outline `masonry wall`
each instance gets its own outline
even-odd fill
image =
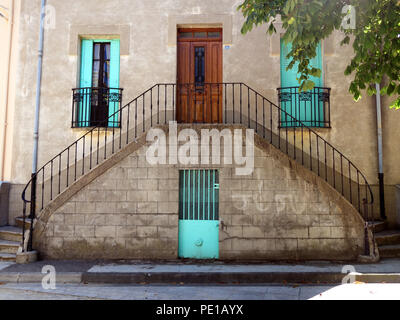
[[[75,0],[73,5],[64,1],[48,0],[47,4],[55,9],[55,26],[45,31],[43,72],[40,120],[39,167],[83,134],[84,130],[71,128],[71,89],[77,87],[79,80],[79,40],[83,37],[100,37],[112,34],[121,39],[121,77],[120,86],[124,88],[124,101],[128,101],[158,82],[176,82],[176,47],[174,36],[177,26],[222,26],[224,30],[224,44],[231,46],[223,51],[223,79],[228,82],[237,81],[246,83],[273,101],[277,101],[276,88],[280,87],[279,34],[272,37],[266,36],[266,26],[258,27],[245,36],[240,33],[244,17],[235,9],[243,1],[225,0],[221,1],[153,0],[144,1],[120,0],[116,6],[114,1],[98,0]],[[22,205],[19,199],[19,190],[30,178],[33,144],[33,125],[36,82],[36,70],[40,5],[40,0],[22,1],[16,2],[16,16],[14,41],[18,41],[14,47],[9,106],[8,141],[6,155],[6,179],[16,185],[15,193],[10,202],[10,224],[16,216],[21,215]],[[342,37],[338,32],[331,37],[323,42],[323,61],[324,85],[332,88],[331,95],[331,129],[318,129],[319,133],[350,159],[366,176],[370,184],[377,185],[377,156],[375,99],[365,96],[356,104],[348,92],[350,78],[342,75],[353,54],[350,46],[341,47],[339,43]],[[400,182],[400,174],[397,167],[400,144],[393,142],[400,118],[400,112],[387,109],[388,100],[383,104],[384,138],[384,168],[387,175],[387,205],[389,221],[393,224],[396,218],[396,210],[393,200],[394,185]],[[377,215],[379,206],[374,209]]]
[[[179,169],[218,168],[220,177],[220,259],[266,259],[270,260],[299,259],[356,259],[363,251],[363,224],[356,210],[323,180],[291,160],[285,155],[256,136],[255,167],[251,175],[237,176],[233,165],[224,165],[224,156],[221,152],[221,165],[203,166],[159,165],[153,166],[148,163],[145,156],[148,144],[139,148],[85,186],[63,204],[40,221],[42,231],[35,234],[35,246],[43,257],[49,258],[92,259],[108,258],[123,259],[176,259],[178,255],[178,233]]]

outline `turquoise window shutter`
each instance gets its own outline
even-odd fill
[[[324,116],[323,111],[323,103],[313,99],[310,101],[300,101],[299,94],[292,94],[290,103],[285,103],[281,104],[282,109],[287,112],[282,112],[282,119],[285,123],[281,126],[297,126],[300,124],[293,123],[291,118],[286,114],[288,114],[301,121],[308,126],[318,126],[322,124],[315,125],[318,123],[323,123]],[[281,88],[294,87],[298,87],[299,83],[297,78],[301,75],[297,73],[298,67],[298,62],[290,70],[286,70],[291,60],[287,58],[287,54],[291,51],[292,47],[291,43],[285,45],[284,41],[281,39],[280,69],[281,69]],[[321,44],[318,44],[316,55],[310,62],[312,66],[323,70],[322,65],[322,57]],[[314,82],[316,87],[323,87],[323,76],[322,72],[320,77],[313,77],[309,78]],[[296,89],[283,89],[281,93],[294,93]],[[286,120],[289,121],[285,124]]]
[[[80,84],[80,88],[92,88],[92,79],[93,57],[93,40],[82,40],[81,49],[81,61]],[[90,89],[82,89],[80,93],[84,93],[83,99],[80,103],[80,107],[78,111],[78,122],[80,126],[85,127],[89,126],[90,115],[90,111],[91,105],[89,97]]]
[[[111,87],[110,94],[118,95],[119,91],[114,89],[119,88],[119,84],[120,62],[120,40],[111,40],[111,45],[110,52],[111,56],[110,61],[110,89]],[[119,120],[119,113],[115,114],[118,110],[119,103],[112,100],[114,99],[110,99],[109,106],[109,117],[110,115],[109,124],[110,127],[117,127]]]
[[[80,88],[92,88],[93,57],[93,48],[94,42],[110,42],[110,74],[109,87],[113,89],[110,90],[109,109],[108,115],[110,118],[108,124],[109,127],[118,127],[119,115],[115,114],[118,110],[119,103],[118,100],[119,88],[120,58],[120,40],[98,40],[100,39],[93,40],[83,39],[81,47],[81,59],[80,82]],[[90,94],[90,89],[84,89],[81,93],[85,93],[84,100],[80,103],[80,107],[78,111],[78,119],[80,126],[85,127],[90,126],[90,120],[91,102],[89,98]]]

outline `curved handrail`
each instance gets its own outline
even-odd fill
[[[286,154],[302,164],[323,178],[344,196],[352,205],[356,207],[366,221],[370,213],[367,206],[372,206],[374,200],[372,190],[365,177],[352,161],[310,127],[300,121],[258,92],[242,82],[225,82],[223,83],[206,83],[202,84],[204,94],[199,96],[203,99],[198,101],[203,108],[207,105],[211,106],[211,123],[215,118],[212,114],[212,110],[218,110],[217,121],[227,124],[239,123],[252,129],[265,138],[269,138],[269,142]],[[123,143],[128,144],[132,139],[136,139],[139,131],[143,133],[157,123],[171,121],[183,116],[177,111],[185,107],[187,112],[186,116],[194,116],[187,106],[191,105],[190,99],[196,100],[198,96],[192,92],[199,92],[199,85],[193,84],[158,83],[152,86],[109,116],[108,120],[116,116],[121,120],[121,127],[104,128],[98,125],[92,128],[42,166],[31,178],[22,192],[24,229],[25,225],[27,204],[30,204],[30,213],[31,221],[28,251],[32,245],[33,224],[35,216],[36,204],[36,186],[41,177],[41,211],[44,207],[44,200],[47,191],[49,200],[53,200],[53,194],[59,194],[69,186],[69,179],[76,181],[80,173],[76,171],[81,165],[81,176],[85,175],[85,164],[91,169],[99,165],[99,161],[107,159],[107,147],[108,153],[115,154],[115,143],[119,143],[117,148],[121,149]],[[280,127],[278,124],[281,113],[300,124],[294,129]],[[31,198],[26,200],[26,192],[31,186]],[[58,190],[53,192],[54,180],[58,180]],[[365,198],[362,199],[360,187],[365,186]],[[66,177],[66,184],[61,188],[62,177]],[[111,141],[107,141],[107,136],[112,133]],[[50,186],[49,190],[45,190],[46,181]],[[104,159],[100,159],[100,151],[104,153]],[[23,235],[22,243],[25,243],[25,229]],[[97,157],[94,166],[92,157]],[[104,135],[104,143],[99,144]],[[91,149],[89,153],[84,154],[87,149]],[[75,156],[70,164],[71,155]],[[209,116],[204,113],[203,119]],[[78,160],[78,144],[80,153]],[[353,193],[353,187],[358,189]],[[308,135],[308,139],[303,136]]]

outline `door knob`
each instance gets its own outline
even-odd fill
[[[203,241],[200,237],[197,241],[196,239],[195,245],[199,247],[201,247],[203,245]]]

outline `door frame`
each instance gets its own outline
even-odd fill
[[[220,62],[220,70],[217,77],[220,77],[220,81],[217,82],[222,84],[223,78],[223,28],[219,27],[195,27],[191,28],[187,27],[177,27],[177,39],[176,62],[176,85],[177,83],[176,92],[177,101],[176,110],[176,116],[175,120],[178,120],[178,109],[179,75],[180,66],[179,61],[179,46],[181,42],[196,43],[206,43],[215,42],[221,44],[221,51],[219,56]],[[221,123],[223,118],[222,102],[223,86],[221,85],[218,93],[221,97],[221,106],[218,106],[218,118],[222,118],[216,122]],[[207,32],[207,37],[196,37],[194,36],[196,32]],[[180,37],[180,33],[191,32],[193,36],[191,37]],[[219,37],[209,37],[209,32],[219,32]],[[211,113],[211,122],[206,121],[202,123],[216,123],[213,121],[212,112]],[[213,89],[211,85],[209,87],[210,95]],[[191,123],[200,123],[198,122],[188,122]],[[191,49],[189,49],[190,53],[191,55]],[[206,80],[205,83],[209,83]]]
[[[179,190],[178,231],[178,258],[189,259],[218,259],[220,254],[219,249],[220,201],[219,193],[220,173],[220,169],[179,169]]]

